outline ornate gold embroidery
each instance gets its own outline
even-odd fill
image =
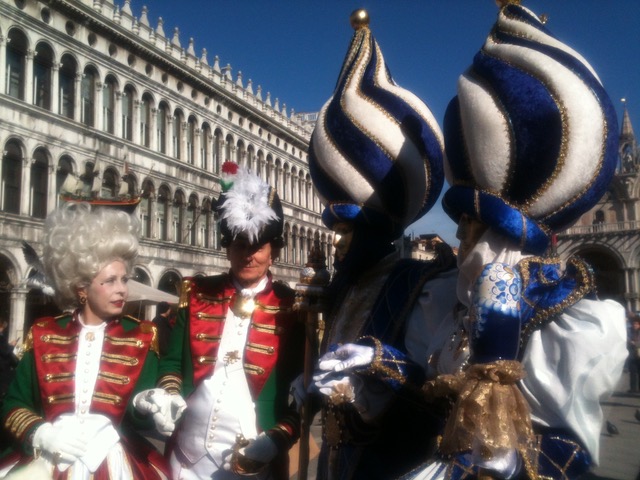
[[[220,341],[222,336],[218,335],[210,335],[203,333],[197,333],[196,335],[196,339],[203,341],[214,342]]]
[[[52,395],[48,397],[47,398],[47,402],[50,404],[57,404],[62,403],[73,402],[75,397],[75,394],[71,393],[72,394],[68,394]]]
[[[47,373],[49,374],[45,374],[44,379],[47,382],[56,382],[67,381],[72,379],[75,377],[75,373],[57,373],[59,374]]]
[[[197,362],[200,364],[213,364],[216,362],[216,358],[211,356],[200,356],[197,358]]]
[[[119,405],[122,401],[122,397],[118,395],[109,394],[101,392],[94,392],[93,399],[98,402],[101,402],[115,405]]]
[[[109,372],[98,372],[98,378],[107,381],[105,382],[115,383],[123,385],[130,383],[130,377]]]
[[[63,336],[51,334],[46,334],[41,336],[41,340],[46,343],[59,344],[68,345],[76,342],[78,338],[78,335],[68,336]]]
[[[33,336],[32,329],[29,329],[27,336],[24,341],[22,347],[24,352],[31,351],[33,348]]]
[[[101,359],[107,362],[119,364],[132,366],[136,365],[140,362],[137,358],[123,355],[111,354],[103,352],[101,356]]]
[[[12,411],[7,417],[5,421],[5,428],[19,439],[24,435],[25,431],[29,429],[32,424],[43,419],[43,418],[25,408],[19,408]]]
[[[192,287],[192,281],[189,279],[184,279],[182,282],[178,308],[187,308],[189,304],[189,298]]]
[[[76,356],[76,353],[61,353],[57,354],[46,354],[42,355],[42,361],[46,363],[57,362],[67,362],[75,360]]]
[[[201,292],[196,293],[196,297],[200,300],[208,303],[217,304],[229,303],[230,302],[232,298],[231,296],[225,297],[216,297],[207,295]]]
[[[157,385],[165,390],[170,393],[181,393],[182,385],[182,378],[178,376],[174,375],[165,375],[159,380]]]
[[[283,329],[282,327],[278,326],[252,322],[251,327],[256,330],[264,333],[268,333],[272,334],[279,335],[282,333]]]
[[[106,335],[104,340],[114,345],[121,345],[132,346],[137,348],[141,348],[144,346],[144,342],[134,337],[122,338]]]
[[[246,349],[252,351],[269,355],[272,355],[276,349],[272,346],[267,346],[248,342],[246,346]]]
[[[229,365],[233,364],[239,360],[240,360],[240,356],[238,350],[234,350],[226,353],[223,358],[225,365]]]
[[[263,312],[270,314],[273,314],[281,312],[288,312],[292,311],[292,307],[288,307],[272,306],[266,305],[259,302],[256,302],[256,309]]]
[[[252,364],[244,363],[243,367],[247,373],[254,375],[263,375],[265,370],[261,367]]]
[[[224,321],[226,317],[224,316],[226,315],[218,315],[208,314],[201,312],[197,312],[196,315],[197,318],[203,320],[220,321]]]

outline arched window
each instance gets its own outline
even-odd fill
[[[171,205],[170,192],[166,185],[162,185],[159,190],[157,201],[157,229],[160,240],[168,241],[168,227],[169,209]]]
[[[198,224],[198,200],[196,195],[192,194],[189,199],[187,207],[187,231],[185,236],[189,239],[188,243],[192,246],[198,246],[198,235],[199,231]]]
[[[168,107],[165,102],[161,102],[158,107],[156,119],[156,129],[157,147],[159,152],[165,154],[167,153],[167,133],[168,111]]]
[[[21,189],[22,173],[22,151],[20,145],[14,141],[10,141],[5,145],[4,152],[2,159],[2,184],[0,185],[2,189],[2,211],[9,213],[20,214],[20,208]]]
[[[31,162],[30,189],[30,200],[31,204],[30,213],[32,217],[44,219],[47,213],[48,175],[48,156],[45,150],[40,148],[35,151]]]
[[[85,69],[81,84],[82,117],[81,122],[90,127],[94,127],[95,117],[95,98],[97,75],[96,70],[90,67],[85,68]]]
[[[145,93],[142,98],[140,110],[140,140],[143,146],[149,148],[150,146],[150,131],[151,119],[152,97],[147,93]]]
[[[60,94],[59,101],[60,103],[59,108],[60,114],[68,118],[74,119],[75,87],[75,80],[77,69],[77,65],[75,60],[72,56],[67,54],[62,57],[59,72],[59,88]]]
[[[202,126],[201,140],[200,159],[200,166],[203,170],[207,170],[208,166],[208,160],[211,155],[211,127],[205,122]]]
[[[183,225],[185,201],[184,195],[181,191],[177,191],[174,196],[172,207],[172,216],[171,220],[172,224],[172,240],[177,243],[183,243],[186,239],[183,230]]]
[[[102,104],[103,112],[102,119],[103,123],[102,130],[112,134],[115,132],[115,105],[116,81],[113,76],[108,76],[103,87],[103,100]]]
[[[232,155],[233,151],[234,141],[232,136],[231,135],[227,135],[226,140],[226,147],[225,152],[224,161],[234,161],[234,159]]]
[[[122,127],[122,137],[127,140],[133,140],[133,123],[134,93],[132,86],[126,86],[122,96],[122,111],[121,115]]]
[[[214,147],[213,151],[214,159],[214,173],[220,173],[221,163],[223,162],[221,149],[222,149],[222,132],[217,129],[214,134]]]
[[[187,159],[186,159],[189,164],[194,165],[195,163],[195,151],[196,129],[196,120],[194,116],[190,116],[188,120],[186,142],[187,142],[186,149]]]
[[[39,43],[36,47],[33,68],[33,104],[43,109],[51,110],[51,82],[52,78],[53,52],[50,46],[45,43]]]
[[[211,241],[210,237],[211,233],[212,215],[211,201],[209,199],[205,199],[202,205],[200,215],[198,219],[198,227],[202,241],[202,246],[205,248],[211,248]]]
[[[151,203],[155,192],[155,188],[153,183],[150,179],[146,179],[142,184],[141,199],[139,211],[141,226],[141,234],[143,237],[150,238],[152,234],[151,229]]]
[[[112,169],[107,169],[103,174],[100,196],[102,198],[116,198],[118,190],[118,174]]]
[[[25,100],[25,72],[27,45],[28,45],[25,35],[19,29],[13,29],[9,32],[6,44],[6,94],[20,100]]]
[[[239,165],[244,165],[246,161],[245,146],[243,141],[242,140],[238,140],[236,148],[236,154],[235,159],[234,161]],[[231,159],[231,157],[228,158]]]
[[[56,191],[58,195],[56,199],[56,207],[59,202],[59,194],[62,193],[64,184],[66,188],[70,194],[77,194],[77,190],[79,185],[77,177],[73,171],[73,161],[70,156],[64,155],[59,159],[56,171]]]
[[[174,158],[178,159],[182,159],[182,131],[183,115],[181,111],[177,109],[174,113],[173,123],[172,128],[172,150],[171,154]]]

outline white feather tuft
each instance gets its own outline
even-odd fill
[[[262,228],[270,222],[278,219],[277,214],[269,205],[270,186],[255,175],[242,168],[240,168],[231,189],[225,193],[226,199],[221,208],[221,218],[226,220],[228,227],[234,239],[239,233],[244,233],[252,243],[257,242]]]

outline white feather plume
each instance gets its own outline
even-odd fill
[[[221,218],[225,219],[234,239],[239,233],[244,233],[252,243],[257,242],[262,228],[271,221],[277,220],[278,216],[269,205],[270,187],[257,176],[240,167],[231,188],[225,193],[226,199],[221,208]]]

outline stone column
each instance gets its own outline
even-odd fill
[[[6,92],[6,56],[7,40],[6,36],[0,33],[0,93],[5,94]]]
[[[59,89],[59,72],[61,65],[60,63],[54,62],[51,68],[51,111],[55,114],[59,114],[61,110],[60,108]]]
[[[78,72],[75,77],[74,88],[74,97],[73,95],[74,103],[74,120],[79,123],[82,121],[82,111],[83,107],[82,102],[82,90],[81,85],[83,74]]]
[[[29,289],[22,287],[17,287],[12,290],[10,296],[10,310],[11,314],[9,332],[9,341],[19,338],[24,339],[24,332],[26,308],[26,299]]]
[[[114,119],[114,135],[119,138],[123,138],[122,119],[122,104],[123,92],[119,90],[114,92],[115,97],[114,100],[114,113],[113,111]]]
[[[21,188],[20,209],[20,213],[26,216],[30,216],[31,198],[31,185],[30,181],[31,175],[31,169],[32,159],[26,157],[22,159],[22,181]]]
[[[25,86],[24,97],[25,103],[29,104],[33,104],[33,90],[34,86],[33,83],[34,59],[35,55],[35,51],[31,49],[28,49],[26,54],[25,75],[24,82],[25,80]]]

